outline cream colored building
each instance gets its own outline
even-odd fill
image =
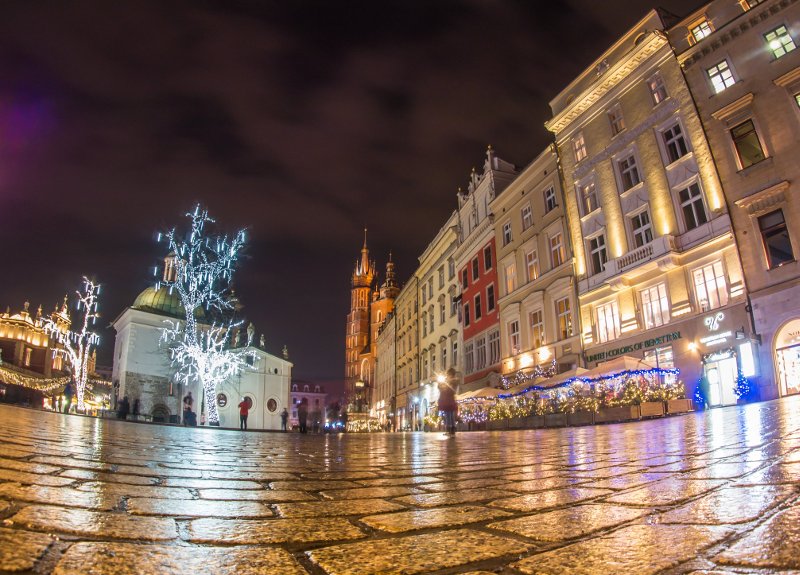
[[[377,418],[382,428],[389,423],[394,430],[396,393],[396,323],[395,312],[391,311],[378,329],[376,344],[375,373],[375,387],[373,397],[373,416]]]
[[[736,403],[734,391],[738,370],[750,371],[753,352],[742,272],[720,183],[695,105],[666,36],[659,12],[651,11],[550,102],[554,117],[545,124],[555,134],[565,181],[565,201],[574,251],[586,367],[591,367],[620,355],[639,357],[644,364],[679,368],[688,393],[693,394],[700,376],[706,374],[711,384],[711,404]]]
[[[800,248],[800,201],[796,187],[800,177],[798,154],[800,135],[800,50],[796,49],[800,36],[800,7],[796,3],[777,0],[731,2],[726,0],[707,3],[672,28],[669,37],[693,94],[717,165],[735,230],[756,329],[762,341],[758,356],[761,373],[759,384],[761,399],[800,392],[800,264],[796,261]],[[736,340],[730,351],[742,358],[741,344],[748,345],[747,341]],[[725,328],[733,331],[748,323],[743,318]]]
[[[562,192],[555,146],[551,145],[529,164],[507,188],[490,203],[490,211],[494,214],[499,278],[499,307],[501,338],[502,374],[508,376],[520,372],[528,375],[534,366],[549,368],[554,358],[561,373],[580,364],[580,335],[576,323],[577,301],[572,262],[572,252],[568,241]]]
[[[415,275],[401,289],[395,301],[395,341],[396,397],[395,402],[396,430],[415,430],[419,415],[416,390],[418,389],[419,369],[418,295],[418,280]]]

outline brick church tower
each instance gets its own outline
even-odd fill
[[[356,404],[356,392],[363,386],[368,385],[371,378],[371,363],[368,358],[362,358],[363,354],[370,351],[370,305],[372,286],[375,276],[375,263],[369,259],[369,251],[367,247],[365,230],[364,243],[361,252],[361,258],[356,263],[351,282],[351,308],[347,318],[345,376],[345,400],[347,404]],[[368,399],[362,395],[362,401]]]

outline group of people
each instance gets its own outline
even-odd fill
[[[138,419],[140,412],[140,402],[138,398],[134,399],[132,409],[128,396],[126,395],[117,403],[117,418],[123,420],[127,419],[130,413],[134,419]]]

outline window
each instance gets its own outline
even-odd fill
[[[679,199],[681,203],[681,207],[687,231],[691,230],[708,221],[708,217],[698,183],[695,183],[684,189],[679,191]]]
[[[645,327],[649,329],[663,325],[669,322],[670,317],[669,304],[667,296],[665,283],[661,283],[657,285],[641,291],[640,295],[642,306],[642,311]]]
[[[604,234],[601,234],[588,240],[589,249],[592,272],[594,274],[598,274],[604,271],[608,259],[607,254]]]
[[[432,301],[433,295],[433,277],[428,278],[428,296]]]
[[[592,181],[580,186],[580,200],[582,215],[588,215],[599,207],[597,199],[595,185],[593,181]]]
[[[452,364],[453,366],[457,366],[458,362],[458,342],[455,338],[451,342],[451,347],[452,351],[451,355],[452,359]]]
[[[794,97],[795,101],[800,108],[800,93],[797,94],[795,94]]]
[[[464,308],[463,314],[464,322],[464,326],[469,326],[470,324],[470,317],[469,304],[467,303],[468,304],[464,304],[463,308]]]
[[[432,335],[434,331],[434,322],[435,318],[434,314],[434,310],[433,306],[430,306],[428,315],[429,319],[429,330]]]
[[[447,368],[447,347],[446,342],[443,342],[441,346],[441,369],[444,369],[443,370]]]
[[[506,295],[512,293],[516,288],[516,278],[515,263],[511,262],[505,266],[504,270],[505,280]]]
[[[478,280],[480,275],[479,268],[479,261],[477,257],[475,257],[472,261],[472,279],[474,280]]]
[[[431,346],[430,350],[431,366],[431,375],[436,374],[436,361],[437,357],[436,353],[435,344]]]
[[[709,22],[706,20],[704,20],[692,28],[691,28],[690,32],[695,43],[710,35],[712,32]]]
[[[487,288],[487,311],[492,311],[495,307],[495,296],[494,285],[490,284]]]
[[[426,304],[427,302],[427,295],[426,290],[424,285],[422,286],[421,295],[421,301],[422,305]]]
[[[623,191],[625,191],[637,185],[641,180],[635,158],[633,154],[631,154],[617,162]]]
[[[617,104],[609,110],[607,113],[613,136],[618,134],[625,129],[625,125],[624,120],[622,113],[621,106]]]
[[[758,223],[767,260],[768,268],[772,269],[795,260],[789,235],[783,212],[779,209],[758,218]]]
[[[631,226],[634,243],[634,247],[638,248],[651,242],[653,239],[652,227],[649,212],[645,210],[631,217]]]
[[[525,257],[527,276],[527,281],[529,282],[534,280],[538,278],[540,273],[539,267],[538,254],[537,250],[531,250],[526,253]]]
[[[765,155],[762,147],[752,119],[749,119],[731,129],[731,134],[737,154],[741,168],[744,169],[765,159]]]
[[[422,316],[421,320],[422,319],[421,323],[422,325],[423,337],[427,336],[427,317],[426,313],[423,313]]]
[[[785,25],[782,25],[777,28],[765,34],[765,39],[771,51],[776,59],[795,49],[795,45],[792,38],[789,34]]]
[[[488,348],[489,352],[488,365],[494,365],[500,362],[500,337],[499,330],[494,330],[488,334]]]
[[[480,293],[475,296],[474,301],[474,315],[476,323],[482,317],[481,302],[481,295]]]
[[[555,268],[564,263],[566,256],[561,232],[557,232],[549,238],[552,269]]]
[[[452,280],[455,274],[455,263],[454,259],[450,258],[449,260],[448,258],[448,280]]]
[[[735,80],[728,64],[727,60],[723,60],[714,66],[706,70],[714,90],[716,94],[720,93],[734,84]]]
[[[508,323],[509,345],[511,351],[511,355],[517,355],[521,351],[520,343],[519,320],[515,320]]]
[[[654,105],[659,104],[667,98],[667,93],[663,78],[659,75],[655,75],[648,80],[648,85]]]
[[[531,312],[529,315],[531,346],[535,349],[545,345],[545,337],[543,313],[542,309]]]
[[[492,269],[492,250],[490,245],[485,247],[483,252],[484,258],[484,270],[487,271]]]
[[[454,297],[451,296],[450,301],[450,317],[452,317],[457,313],[458,307],[458,300]]]
[[[524,231],[531,227],[533,223],[532,213],[531,206],[528,204],[521,209],[522,229]]]
[[[428,368],[428,357],[427,350],[423,351],[423,359],[422,376],[423,378],[427,378],[429,373]]]
[[[446,307],[444,302],[444,298],[443,295],[440,299],[439,303],[439,307],[440,325],[445,323],[446,317]]]
[[[557,203],[556,194],[554,189],[555,188],[551,187],[544,191],[545,214],[557,207]]]
[[[722,262],[718,261],[693,271],[693,277],[698,306],[704,311],[727,305],[728,301],[728,292]]]
[[[23,363],[25,367],[30,367],[31,365],[32,353],[32,349],[30,348],[26,348],[25,350]]]
[[[478,370],[484,369],[487,365],[486,362],[487,358],[486,351],[486,337],[481,337],[476,340],[475,345],[475,369]]]
[[[503,224],[502,230],[503,246],[508,245],[512,240],[512,236],[511,223],[507,222]]]
[[[462,271],[462,289],[466,290],[467,289],[469,285],[468,278],[468,272],[466,269]]]
[[[474,342],[469,342],[465,344],[465,372],[468,374],[475,372],[474,353]]]
[[[613,340],[618,338],[620,334],[620,326],[618,305],[616,301],[613,301],[597,307],[596,311],[597,317],[597,329],[599,342],[602,343]]]
[[[444,266],[441,266],[438,270],[439,285],[438,286],[441,290],[444,286],[445,281],[444,270]]]
[[[765,0],[745,0],[748,9],[751,9],[757,5],[764,1]]]
[[[556,316],[557,320],[558,332],[560,339],[565,339],[572,336],[573,331],[570,301],[568,297],[556,300],[555,305]]]
[[[572,142],[575,159],[576,163],[581,161],[587,157],[587,151],[585,141],[582,133],[579,133],[574,137]]]
[[[666,130],[662,134],[668,158],[668,163],[673,163],[688,153],[688,148],[679,123],[677,123],[670,128]]]

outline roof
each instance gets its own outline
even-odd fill
[[[165,287],[161,287],[157,289],[153,287],[148,287],[139,294],[131,307],[134,309],[172,317],[181,318],[185,318],[185,311],[176,292]],[[204,315],[202,308],[198,308],[195,312],[195,317],[203,317]]]

